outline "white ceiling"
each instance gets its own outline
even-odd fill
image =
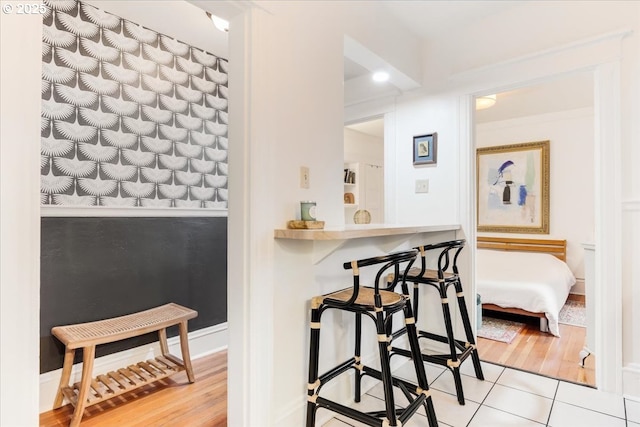
[[[520,1],[381,1],[376,3],[399,21],[416,36],[420,38],[423,44],[435,43],[444,36],[449,37],[456,33],[456,29],[477,24],[479,20],[504,13],[524,3]],[[521,117],[593,106],[593,93],[594,89],[592,73],[586,72],[572,75],[551,81],[498,93],[496,103],[492,108],[476,111],[475,123],[484,123]],[[367,69],[345,58],[345,88],[349,81],[358,81],[359,86],[363,84],[370,73]],[[363,133],[380,135],[380,124],[377,119],[370,124],[360,124],[348,126]],[[370,93],[380,92],[381,88],[369,79]],[[348,102],[356,103],[349,98]]]
[[[382,1],[378,2],[387,13],[404,23],[405,27],[416,36],[424,40],[434,40],[446,35],[446,37],[455,37],[455,29],[470,25],[486,17],[498,14],[518,5],[521,1],[491,0],[487,1],[481,0],[433,1]]]
[[[498,93],[496,104],[492,107],[475,112],[475,124],[480,124],[569,110],[594,107],[594,86],[592,73],[584,72],[563,77],[552,81]],[[382,118],[370,120],[345,126],[350,129],[372,136],[380,138],[384,137],[384,122]]]
[[[165,12],[160,2],[151,14],[145,1],[116,2],[101,0],[87,0],[95,5],[164,33],[171,35],[176,24],[186,28],[180,30],[182,41],[201,47],[219,56],[228,58],[228,34],[215,30],[205,14],[205,10],[229,20],[251,4],[249,0],[227,1],[188,0],[191,6],[184,17],[173,19]],[[455,29],[476,24],[478,20],[503,13],[522,4],[521,1],[416,1],[362,1],[363,7],[379,7],[399,21],[424,44],[455,33]],[[593,83],[590,73],[568,76],[563,79],[500,93],[496,105],[489,109],[477,111],[476,122],[482,123],[544,113],[593,106]],[[369,79],[370,70],[345,56],[344,66],[345,100],[347,104],[349,82],[357,83],[359,93],[368,93],[368,100],[383,96],[394,96],[402,93],[402,88],[394,87],[391,83],[377,84]],[[356,130],[381,137],[382,127],[381,120],[366,124],[355,125]]]
[[[384,119],[382,118],[375,119],[348,125],[344,126],[347,128],[364,134],[378,138],[384,138]]]
[[[528,86],[497,94],[496,104],[490,108],[476,111],[475,123],[484,123],[555,112],[584,108],[593,107],[594,103],[594,86],[592,73],[588,72],[574,74],[539,84]]]

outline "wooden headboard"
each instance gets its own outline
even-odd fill
[[[534,252],[545,253],[551,254],[566,262],[566,240],[551,240],[539,239],[517,238],[495,237],[483,237],[479,236],[477,239],[477,248],[482,249],[489,249],[509,251]]]

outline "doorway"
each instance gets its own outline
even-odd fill
[[[516,238],[557,239],[567,240],[567,256],[566,263],[577,281],[571,288],[565,306],[560,312],[559,337],[539,330],[539,319],[488,311],[482,313],[487,319],[483,333],[490,336],[502,327],[512,327],[518,333],[509,335],[511,342],[502,342],[495,339],[478,338],[478,347],[483,360],[560,379],[596,386],[595,355],[584,359],[584,348],[594,349],[593,328],[593,312],[588,316],[589,309],[578,309],[572,312],[581,319],[568,319],[567,312],[581,306],[580,301],[587,299],[587,306],[595,304],[589,292],[594,283],[585,285],[585,277],[590,266],[584,247],[594,242],[595,218],[596,177],[595,146],[594,76],[592,72],[581,72],[495,94],[493,106],[481,109],[476,106],[474,128],[476,148],[498,146],[546,140],[550,141],[550,234],[541,235],[492,233],[478,233],[479,236]],[[482,282],[476,275],[477,291],[482,297]],[[481,269],[479,264],[485,257],[476,254],[477,272]],[[583,165],[579,168],[562,166],[566,164]],[[518,308],[517,293],[512,308]]]
[[[370,223],[384,223],[384,117],[378,117],[350,124],[344,126],[344,153],[345,175],[344,185],[345,197],[345,224],[354,224],[357,218],[364,217],[355,213],[368,212],[364,216],[370,218]]]

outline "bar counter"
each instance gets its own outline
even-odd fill
[[[361,225],[346,225],[341,227],[337,227],[322,229],[276,229],[273,236],[277,239],[312,240],[314,241],[337,240],[343,240],[360,238],[415,234],[420,233],[427,233],[443,231],[453,231],[461,229],[459,224],[443,225],[419,225],[415,226],[407,225],[385,224],[365,224]]]
[[[255,292],[263,292],[257,300],[256,311],[261,309],[263,302],[268,301],[267,307],[273,307],[269,314],[262,317],[262,331],[272,331],[273,358],[266,364],[273,378],[277,380],[279,393],[273,398],[274,408],[286,408],[274,415],[275,425],[297,426],[304,425],[307,393],[310,332],[310,303],[313,297],[354,286],[352,272],[344,269],[343,263],[410,249],[417,246],[465,237],[460,224],[431,225],[359,224],[357,225],[327,226],[323,229],[275,229],[273,234],[275,269],[262,272],[274,277],[273,286],[265,288],[256,287]],[[355,335],[355,324],[353,316],[332,310],[323,317],[321,345],[322,359],[319,364],[321,372],[353,356],[353,342]],[[346,376],[327,386],[326,392],[338,401],[348,401],[353,398],[351,377]],[[377,357],[377,341],[372,338],[373,323],[368,321],[363,324],[365,331],[362,346],[362,360],[368,360]],[[440,310],[425,310],[420,312],[420,320],[426,324],[442,325]],[[375,277],[376,270],[364,268],[360,272],[362,284],[370,284]],[[431,292],[420,297],[423,302],[436,298],[435,307],[440,304],[438,295]],[[407,361],[398,358],[394,363],[394,368]],[[319,419],[317,426],[329,421]],[[264,277],[258,275],[254,280],[259,281]],[[422,328],[434,332],[441,332],[435,329]]]

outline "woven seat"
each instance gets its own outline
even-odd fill
[[[373,311],[375,307],[375,289],[371,288],[361,287],[357,297],[353,304],[354,306],[358,306],[370,311]],[[389,307],[404,303],[408,299],[402,295],[397,293],[384,290],[380,290],[379,294],[381,298],[382,307]],[[345,302],[350,300],[353,294],[353,289],[351,288],[341,290],[321,297],[322,302],[338,301]]]
[[[462,285],[457,266],[457,259],[465,244],[465,240],[454,240],[428,245],[420,246],[416,248],[420,253],[421,259],[421,268],[411,268],[407,274],[406,281],[414,283],[413,310],[417,322],[418,316],[420,289],[421,285],[427,285],[431,288],[436,289],[439,293],[446,335],[435,334],[424,330],[418,330],[418,337],[422,339],[428,339],[447,344],[450,352],[443,354],[438,354],[423,352],[421,357],[425,361],[442,365],[449,369],[453,373],[458,402],[464,406],[465,401],[460,370],[460,366],[470,355],[473,361],[476,377],[482,381],[484,378],[466,305]],[[452,285],[455,289],[457,302],[466,340],[459,340],[455,338],[449,305],[448,290]],[[427,257],[429,253],[437,254],[437,269],[427,269]],[[393,348],[393,352],[411,357],[410,353],[406,350]],[[393,336],[395,337],[401,335],[403,330]]]
[[[343,264],[344,268],[353,270],[353,287],[312,298],[311,307],[308,398],[306,427],[315,427],[316,413],[319,408],[332,411],[370,426],[402,426],[423,405],[430,427],[434,427],[438,424],[428,386],[425,370],[421,357],[416,328],[405,278],[406,272],[416,259],[417,251],[413,250],[366,259]],[[322,313],[328,309],[339,309],[355,313],[355,343],[354,356],[330,369],[322,375],[318,375],[320,352],[320,330]],[[368,376],[382,382],[384,393],[384,410],[363,412],[331,400],[319,394],[321,390],[327,383],[352,369],[355,375],[354,400],[360,402],[362,377]],[[407,350],[412,358],[417,380],[415,384],[392,375],[390,364],[390,328],[392,324],[392,315],[402,311],[405,319],[405,329],[411,350]],[[362,318],[363,314],[373,320],[376,325],[380,370],[362,363],[361,347],[362,341]],[[372,287],[360,287],[360,269],[369,265],[378,268]],[[396,405],[393,388],[399,388],[409,402],[403,409]],[[402,295],[393,291],[399,283],[402,288]],[[401,275],[400,264],[406,264]]]

